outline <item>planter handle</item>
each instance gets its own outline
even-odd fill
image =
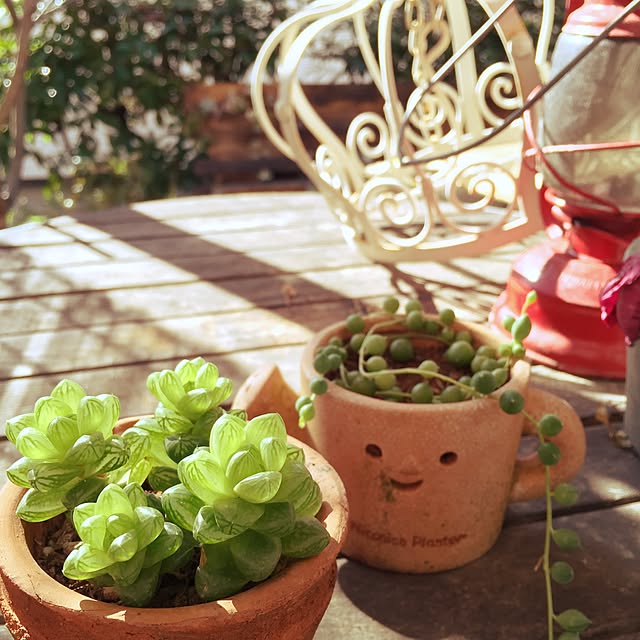
[[[537,419],[548,413],[553,413],[559,417],[563,425],[562,431],[550,440],[560,447],[561,458],[558,464],[550,467],[552,486],[571,480],[578,472],[584,461],[586,450],[586,441],[584,429],[580,418],[568,402],[550,392],[530,387],[525,410]],[[535,452],[525,457],[518,458],[514,469],[513,484],[509,500],[513,502],[524,501],[543,496],[545,492],[545,468]],[[523,435],[535,434],[535,428],[530,420],[523,419]]]

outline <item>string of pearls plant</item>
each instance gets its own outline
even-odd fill
[[[549,413],[538,419],[525,410],[525,400],[521,393],[512,389],[500,390],[509,378],[509,371],[514,362],[527,356],[524,342],[533,327],[526,309],[537,300],[534,291],[527,298],[518,317],[510,316],[505,319],[504,328],[511,333],[511,341],[501,344],[497,349],[487,344],[474,346],[469,331],[455,329],[455,312],[450,309],[443,309],[437,317],[426,316],[417,300],[408,301],[403,313],[399,313],[399,301],[395,298],[386,299],[381,310],[366,319],[357,313],[346,318],[346,327],[350,335],[345,339],[335,336],[315,353],[314,367],[318,375],[310,383],[310,395],[300,396],[296,403],[300,427],[304,427],[315,417],[314,398],[329,391],[328,380],[353,392],[388,401],[420,404],[457,402],[487,397],[494,398],[501,410],[509,414],[521,414],[534,425],[538,440],[537,455],[545,469],[545,494],[546,514],[543,552],[536,568],[542,567],[545,584],[548,640],[578,640],[591,621],[578,609],[555,612],[552,583],[567,584],[574,580],[574,570],[567,561],[551,561],[552,544],[562,551],[579,549],[582,545],[579,536],[574,530],[553,527],[553,503],[564,506],[573,505],[578,497],[577,488],[565,482],[552,487],[551,468],[559,462],[561,454],[559,447],[547,439],[559,434],[563,426],[557,415]],[[420,350],[416,347],[417,339],[423,342],[426,338],[435,345],[440,345],[441,356],[420,360]]]

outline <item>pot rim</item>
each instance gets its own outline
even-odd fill
[[[327,379],[328,391],[317,399],[321,399],[332,396],[344,403],[382,410],[386,408],[391,411],[399,413],[413,413],[417,411],[430,413],[449,412],[458,408],[468,407],[470,402],[477,406],[494,402],[491,398],[473,398],[469,400],[442,404],[422,403],[398,403],[357,393],[340,386]],[[315,334],[304,348],[301,361],[303,376],[310,380],[319,375],[313,367],[313,358],[318,347],[326,343],[331,337],[347,332],[345,320],[327,326]],[[511,365],[509,380],[497,390],[522,389],[527,387],[530,377],[530,364],[524,360],[517,360]],[[474,322],[455,320],[454,327],[469,330],[473,337],[478,337],[486,344],[496,346],[503,342],[498,335],[489,330],[486,326]],[[363,317],[367,326],[372,325],[372,316],[368,315]],[[437,319],[438,315],[424,314],[427,319]]]
[[[24,524],[15,514],[17,504],[26,490],[7,481],[0,491],[0,538],[4,541],[0,547],[0,577],[2,581],[10,580],[21,590],[41,602],[47,602],[59,609],[65,609],[100,618],[113,618],[144,625],[175,624],[188,619],[233,616],[265,607],[262,603],[272,601],[286,603],[288,594],[293,590],[298,591],[321,575],[326,566],[335,562],[346,536],[348,509],[344,487],[337,473],[321,455],[309,446],[290,436],[289,441],[304,450],[307,466],[321,488],[324,502],[317,516],[326,527],[331,537],[330,542],[320,554],[309,558],[293,561],[277,574],[247,590],[226,598],[204,603],[167,608],[131,607],[99,601],[81,594],[61,584],[43,570],[32,556],[26,541]]]

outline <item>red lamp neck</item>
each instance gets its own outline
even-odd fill
[[[563,33],[595,37],[603,30],[605,26],[618,16],[628,3],[626,0],[584,0],[567,0],[565,12],[566,20],[562,29]],[[627,16],[607,37],[640,39],[640,8]]]

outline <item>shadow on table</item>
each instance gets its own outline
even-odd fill
[[[534,570],[543,542],[543,527],[541,523],[505,528],[494,548],[483,557],[461,568],[437,574],[411,575],[380,571],[346,559],[340,559],[337,588],[330,606],[316,639],[396,640],[403,637],[423,640],[538,640],[546,637],[546,612],[543,574]],[[638,640],[640,636],[640,612],[637,606],[637,595],[640,591],[640,573],[637,569],[640,558],[640,502],[615,508],[601,510],[556,519],[556,526],[574,528],[582,538],[584,550],[564,553],[553,549],[553,560],[564,560],[571,563],[577,573],[573,584],[554,586],[555,611],[559,612],[569,608],[580,608],[594,623],[581,639]]]
[[[279,233],[307,230],[305,217],[288,219],[284,212],[274,218],[273,213],[263,202],[264,215],[249,214],[262,226],[258,230],[231,216],[232,228],[223,232],[217,228],[216,217],[170,214],[168,220],[156,219],[128,206],[93,214],[79,214],[42,228],[43,233],[67,235],[70,254],[44,268],[32,264],[28,252],[21,253],[19,246],[5,248],[13,257],[12,269],[5,271],[0,306],[5,305],[4,326],[9,327],[4,341],[0,375],[3,395],[12,397],[10,412],[31,402],[30,398],[18,398],[28,387],[8,388],[15,378],[28,379],[40,386],[29,386],[29,393],[46,392],[67,371],[91,372],[92,380],[144,376],[148,371],[177,360],[176,343],[180,341],[179,357],[199,355],[225,362],[225,374],[241,382],[249,374],[234,359],[227,341],[220,339],[218,344],[202,333],[180,334],[170,330],[177,318],[218,313],[214,295],[200,292],[191,308],[184,299],[166,312],[162,322],[148,322],[148,311],[157,299],[168,308],[168,294],[161,293],[177,284],[200,284],[220,290],[230,305],[221,311],[266,310],[313,332],[355,310],[366,311],[372,299],[395,289],[409,296],[417,296],[429,312],[435,310],[432,296],[436,291],[473,313],[486,314],[485,300],[470,295],[467,287],[441,283],[426,275],[404,273],[393,265],[382,266],[386,272],[366,270],[367,278],[375,278],[375,287],[364,281],[361,288],[336,287],[336,278],[356,278],[363,259],[353,257],[354,275],[347,257],[309,274],[293,260],[283,263],[272,256],[291,250],[289,235],[285,242]],[[303,246],[296,250],[322,252],[337,241],[340,255],[348,254],[333,236],[306,233]],[[275,246],[246,245],[247,234],[260,232]],[[476,277],[485,293],[495,296],[495,282]],[[137,250],[117,258],[118,242]],[[121,391],[133,401],[144,389]],[[251,347],[253,353],[274,345],[262,342]],[[58,243],[43,235],[42,244]],[[80,251],[72,261],[72,249]],[[264,250],[271,249],[272,260]]]
[[[281,269],[250,254],[242,242],[243,229],[225,231],[225,244],[214,241],[216,227],[204,229],[199,234],[180,227],[181,217],[172,218],[173,225],[161,219],[153,219],[132,207],[119,207],[97,216],[89,215],[77,216],[78,220],[101,230],[170,264],[192,273],[202,280],[211,281],[258,306],[268,308],[274,306],[273,300],[278,300],[279,312],[291,305],[302,305],[330,300],[347,299],[332,288],[306,278],[303,272],[297,273]],[[458,263],[447,263],[452,273],[458,273],[460,278],[473,279],[477,286],[479,296],[470,296],[469,287],[449,281],[443,283],[399,265],[376,263],[388,272],[389,283],[398,291],[402,291],[405,295],[418,297],[428,312],[435,312],[432,296],[437,292],[446,305],[466,309],[479,317],[486,317],[495,298],[502,291],[502,284],[491,277],[484,277],[462,261]],[[322,251],[323,246],[330,246],[328,239],[321,234],[317,237],[299,222],[291,222],[290,229],[298,228],[305,239],[300,246],[306,250]],[[492,253],[493,266],[500,262],[511,263],[513,247],[508,250],[501,248]],[[273,287],[296,292],[287,305],[282,305],[282,296]],[[274,224],[272,212],[266,223],[274,238],[284,229]],[[273,246],[274,251],[292,248]],[[345,243],[345,252],[355,251]],[[327,210],[327,221],[333,220]],[[353,265],[361,264],[361,256]],[[262,252],[272,247],[266,246],[261,248]],[[251,286],[251,280],[256,280],[256,286]],[[270,280],[259,280],[268,275]]]

